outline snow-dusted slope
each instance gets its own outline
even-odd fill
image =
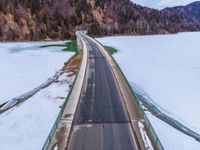
[[[186,5],[195,1],[197,0],[132,0],[134,3],[139,4],[143,6],[145,6],[158,9],[162,9],[167,7],[182,6]]]
[[[0,104],[13,98],[21,95],[31,90],[47,80],[47,79],[55,74],[55,72],[62,68],[64,64],[74,53],[63,52],[61,47],[38,48],[39,46],[48,44],[50,42],[34,42],[16,43],[0,43]],[[65,43],[63,42],[54,42],[57,43]]]
[[[144,36],[128,36],[108,37],[97,39],[105,45],[109,45],[114,47],[120,51],[114,55],[114,57],[124,72],[128,80],[142,88],[151,98],[158,107],[163,108],[166,112],[192,129],[199,133],[200,133],[200,116],[199,118],[200,111],[199,107],[200,103],[200,91],[199,93],[200,85],[200,46],[199,42],[200,36],[200,32],[194,33],[183,33],[172,35]],[[180,132],[179,134],[172,134],[180,131],[176,131],[171,127],[167,131],[168,127],[165,125],[160,125],[159,121],[157,125],[155,120],[153,123],[156,128],[161,127],[156,131],[161,131],[165,133],[165,137],[160,138],[165,147],[178,147],[185,150],[190,149],[190,145],[196,145],[192,150],[198,150],[200,146],[200,143],[189,137],[184,135]],[[185,147],[184,141],[187,141],[189,147]],[[168,138],[176,140],[175,144],[172,140],[168,140]],[[168,132],[170,131],[174,131],[173,133]],[[158,135],[162,137],[162,134]]]

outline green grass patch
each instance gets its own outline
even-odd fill
[[[73,52],[78,52],[77,41],[73,40],[74,41],[66,42],[66,48],[62,49],[65,51],[66,51],[70,52],[68,51]]]
[[[53,47],[63,47],[63,51],[70,52],[78,52],[77,42],[74,40],[72,41],[67,42],[64,44],[52,44],[40,46],[40,48]]]
[[[107,51],[108,53],[112,55],[118,51],[114,48],[109,46],[103,46]]]
[[[40,46],[40,48],[53,47],[62,47],[64,48],[63,51],[70,52],[78,52],[77,42],[76,40],[72,40],[72,41],[67,42],[64,44],[52,44]],[[118,51],[114,48],[110,46],[103,46],[108,53],[112,55]]]

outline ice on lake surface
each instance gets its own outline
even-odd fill
[[[73,54],[73,53],[66,52],[62,51],[63,47],[52,47],[40,48],[40,46],[48,44],[63,44],[65,41],[58,41],[54,42],[10,42],[0,43],[0,104],[4,102],[22,94],[31,90],[47,80],[48,78],[52,76],[60,69],[61,69],[64,64]]]
[[[129,81],[141,87],[151,98],[158,107],[160,106],[172,115],[176,119],[180,121],[193,130],[200,133],[200,108],[199,110],[200,102],[200,58],[200,32],[192,32],[188,33],[181,33],[172,35],[138,36],[120,36],[99,38],[97,39],[105,45],[112,46],[118,49],[118,53],[114,54],[114,57]],[[177,144],[184,149],[188,149],[183,147],[181,139]],[[170,133],[165,133],[171,138],[177,139]],[[192,139],[197,143],[198,147],[195,149],[199,149],[200,143]],[[168,131],[161,127],[163,131]],[[156,129],[159,125],[155,125]],[[172,144],[171,148],[174,143],[167,143]],[[184,136],[186,139],[188,136]]]
[[[6,150],[41,150],[48,136],[57,117],[63,103],[68,94],[69,88],[69,84],[73,83],[74,76],[70,77],[63,73],[58,79],[59,82],[54,82],[50,85],[37,93],[24,102],[17,106],[12,108],[0,115],[0,141],[1,149]],[[0,43],[0,104],[4,101],[9,100],[14,97],[22,94],[26,92],[31,90],[47,80],[47,79],[55,74],[74,53],[63,52],[61,47],[38,48],[42,45],[51,44],[62,44],[65,42],[61,41],[59,42],[36,42],[14,43]]]

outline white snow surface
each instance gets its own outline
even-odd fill
[[[69,89],[69,85],[73,80],[74,77],[67,77],[65,73],[57,80],[60,82],[55,82],[46,88],[40,91],[35,95],[24,102],[20,105],[0,115],[0,144],[2,150],[41,150],[48,136],[55,121],[60,110],[60,106],[62,105],[64,101],[67,96]]]
[[[197,132],[200,133],[200,116],[199,118],[200,111],[199,107],[200,103],[200,91],[199,93],[200,85],[200,45],[199,41],[200,37],[200,32],[194,32],[192,33],[181,33],[173,35],[140,36],[122,36],[98,38],[101,43],[105,45],[112,46],[119,50],[114,56],[117,62],[120,66],[129,81],[137,85],[141,88],[153,99],[153,103],[170,113],[171,116],[190,127]],[[175,136],[166,130],[161,125],[159,130],[164,130],[165,134],[167,135],[165,141],[168,142],[169,146],[174,147],[178,144],[184,149],[184,142],[177,143],[171,142],[170,138],[176,139],[178,135],[181,139],[183,134],[178,131],[180,133]],[[196,149],[200,147],[200,143],[193,139],[197,146]],[[187,140],[188,136],[184,136],[183,139]],[[154,127],[158,128],[159,124]],[[191,142],[190,145],[194,145]]]
[[[150,121],[153,126],[156,133],[163,146],[166,150],[199,150],[200,144],[200,143],[194,140],[193,138],[189,137],[181,132],[180,132],[154,116],[150,114],[148,114],[148,117]]]
[[[138,126],[140,130],[141,136],[142,134],[143,142],[144,140],[146,150],[154,150],[151,142],[144,128],[144,126],[142,122],[138,122]]]
[[[148,7],[157,9],[161,10],[159,9],[163,9],[167,7],[182,6],[188,5],[189,4],[197,0],[130,0],[137,4]]]
[[[62,68],[64,64],[74,53],[64,52],[62,51],[63,47],[53,47],[39,48],[39,46],[49,44],[56,44],[60,43],[61,45],[65,41],[57,41],[55,42],[10,42],[0,43],[0,104],[13,98],[21,95],[31,90],[47,80],[47,79],[55,74],[58,70]]]

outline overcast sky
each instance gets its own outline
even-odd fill
[[[166,7],[171,7],[175,6],[186,5],[195,1],[198,1],[196,0],[132,0],[133,2],[141,5],[153,8],[162,9]]]

